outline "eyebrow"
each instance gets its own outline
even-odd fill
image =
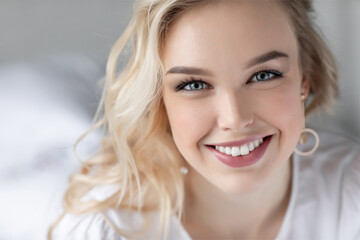
[[[255,59],[250,60],[246,67],[249,68],[262,63],[275,59],[284,57],[286,58],[290,57],[287,54],[279,51],[270,51],[270,52],[263,54],[254,58]]]
[[[176,74],[182,74],[195,75],[212,76],[211,72],[205,69],[203,69],[194,67],[176,66],[178,67],[174,67],[167,71],[166,75],[169,74],[173,73]]]
[[[264,54],[258,56],[249,61],[247,65],[246,64],[246,68],[249,68],[259,64],[264,63],[271,60],[284,57],[286,58],[290,57],[287,54],[279,51],[271,51]],[[197,75],[208,76],[212,76],[212,73],[208,70],[200,68],[194,67],[176,66],[167,71],[166,74],[180,74]]]

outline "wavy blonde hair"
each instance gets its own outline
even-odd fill
[[[86,161],[79,173],[72,175],[64,199],[65,213],[80,214],[92,212],[102,212],[109,208],[138,210],[141,212],[156,211],[160,212],[159,238],[166,238],[171,216],[176,215],[181,217],[185,193],[183,176],[180,172],[180,168],[184,160],[174,144],[162,98],[162,82],[164,71],[161,60],[162,50],[167,32],[177,17],[184,12],[198,5],[209,4],[219,1],[211,0],[142,0],[136,2],[134,9],[134,15],[125,31],[115,44],[110,54],[107,65],[104,90],[98,111],[97,116],[102,115],[92,129],[101,127],[105,130],[101,151]],[[313,11],[311,1],[303,0],[278,0],[288,14],[298,41],[300,62],[305,77],[310,80],[312,100],[306,106],[306,115],[318,108],[331,106],[337,94],[337,72],[334,58],[323,39],[316,30],[313,21]],[[83,197],[92,189],[98,185],[116,184],[118,190],[113,194],[102,201],[84,201]],[[126,66],[119,70],[119,61],[128,53]],[[118,233],[129,237],[127,233],[115,228]],[[51,228],[48,236],[51,238]]]

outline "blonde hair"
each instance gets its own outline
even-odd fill
[[[135,3],[133,18],[123,34],[115,44],[109,56],[106,72],[106,78],[104,90],[98,113],[103,115],[94,126],[93,129],[100,127],[105,129],[105,134],[100,152],[85,162],[80,172],[73,175],[70,179],[69,186],[64,198],[65,213],[80,214],[92,212],[101,212],[111,208],[119,209],[123,208],[137,210],[141,212],[156,211],[160,212],[159,238],[166,238],[171,216],[176,215],[181,218],[184,196],[184,180],[180,170],[183,160],[174,143],[162,99],[162,86],[163,68],[161,60],[161,54],[167,32],[171,25],[181,13],[197,5],[209,4],[216,1],[202,0],[142,0]],[[337,74],[335,61],[329,49],[315,29],[311,18],[312,10],[311,2],[304,0],[279,1],[289,16],[298,41],[301,66],[305,76],[310,80],[312,99],[305,110],[307,114],[320,107],[330,106],[337,94]],[[84,201],[83,198],[93,187],[106,184],[114,184],[118,185],[118,191],[102,201]],[[130,52],[126,66],[119,72],[118,67],[122,54]],[[115,230],[120,234],[128,235],[119,229]]]

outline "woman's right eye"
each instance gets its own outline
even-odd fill
[[[185,81],[180,84],[176,87],[176,91],[184,90],[189,91],[199,91],[204,89],[208,89],[209,87],[209,85],[203,81],[201,80],[192,80],[188,81]]]

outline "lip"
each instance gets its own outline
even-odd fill
[[[262,139],[266,137],[270,136],[272,135],[267,135],[261,134],[263,135],[255,135],[238,141],[224,142],[223,143],[207,144],[207,146],[221,146],[225,147],[240,146],[256,140],[258,139]]]
[[[234,157],[229,155],[227,155],[218,151],[212,146],[208,145],[206,146],[213,155],[224,164],[233,168],[238,168],[250,166],[255,164],[260,161],[262,157],[265,153],[268,147],[273,135],[270,135],[265,137],[264,141],[260,146],[256,148],[247,155]],[[220,146],[235,146],[233,145],[217,145]],[[242,141],[242,144],[244,144],[244,141]]]

